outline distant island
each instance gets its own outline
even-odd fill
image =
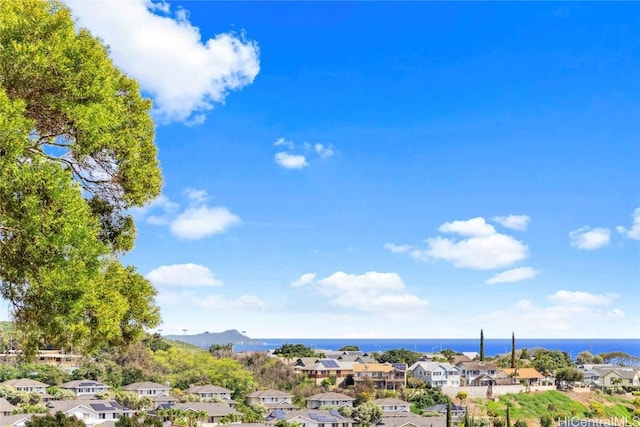
[[[254,340],[234,329],[216,333],[205,332],[193,335],[165,335],[164,338],[175,341],[182,342],[202,348],[207,349],[212,345],[217,344],[224,345],[228,344],[239,345],[262,345],[262,341]]]

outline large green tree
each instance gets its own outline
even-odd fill
[[[160,193],[162,180],[154,140],[154,125],[150,115],[151,102],[141,96],[138,85],[115,67],[105,46],[86,30],[76,28],[69,9],[58,0],[0,0],[0,295],[9,302],[22,350],[28,355],[44,344],[87,352],[104,345],[124,345],[138,338],[144,329],[159,324],[159,313],[154,301],[156,291],[133,267],[121,265],[118,255],[132,249],[136,234],[133,218],[127,214],[129,208],[144,205]]]

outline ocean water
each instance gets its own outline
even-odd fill
[[[421,352],[435,352],[444,349],[452,349],[459,352],[479,352],[479,339],[318,339],[277,339],[265,338],[263,339],[255,339],[259,344],[246,345],[238,344],[234,346],[235,351],[270,350],[278,348],[285,344],[302,344],[318,350],[336,350],[347,345],[357,345],[361,351],[370,352],[379,352],[392,349],[406,349]],[[540,348],[564,351],[574,358],[581,352],[586,350],[596,354],[618,351],[640,358],[640,338],[636,339],[516,339],[516,349],[524,348],[531,349]],[[484,339],[485,355],[490,356],[511,352],[511,338],[503,339]]]

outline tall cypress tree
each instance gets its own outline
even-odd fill
[[[516,368],[516,351],[515,336],[513,332],[512,333],[512,338],[511,357],[511,368],[514,369]]]
[[[484,336],[483,331],[481,328],[480,337],[480,346],[479,355],[480,361],[484,361],[485,352],[484,351]]]
[[[511,427],[510,409],[510,405],[507,405],[506,412],[506,427]]]
[[[452,413],[451,402],[448,402],[447,404],[446,421],[446,425],[447,427],[451,427],[453,426],[452,419]]]

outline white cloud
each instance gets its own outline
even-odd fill
[[[501,272],[493,276],[484,282],[486,284],[491,285],[495,284],[517,282],[525,280],[531,279],[537,276],[538,272],[531,267],[521,267]]]
[[[439,227],[439,231],[443,233],[455,233],[464,236],[487,236],[495,234],[496,232],[495,228],[491,225],[486,223],[485,219],[481,217],[478,217],[467,220],[458,220],[443,224]]]
[[[457,241],[440,237],[426,239],[427,249],[421,250],[415,250],[410,253],[413,257],[427,262],[434,259],[448,261],[458,268],[485,269],[494,269],[508,267],[528,257],[528,249],[525,244],[508,235],[496,233],[492,235],[473,237]]]
[[[211,295],[192,299],[194,304],[201,308],[209,310],[226,310],[230,309],[237,310],[262,310],[265,306],[264,302],[259,297],[252,295],[243,295],[235,299],[219,295]]]
[[[274,161],[279,165],[288,169],[301,169],[309,166],[309,162],[315,157],[324,159],[334,155],[334,151],[332,147],[320,143],[312,144],[308,142],[304,142],[296,145],[293,141],[280,137],[272,144],[277,147],[284,147],[288,151],[280,151],[274,155]]]
[[[632,215],[633,221],[631,227],[628,229],[622,226],[617,226],[616,229],[619,233],[629,238],[636,240],[640,240],[640,208],[636,208]]]
[[[387,273],[371,271],[360,275],[337,272],[325,278],[316,281],[316,288],[320,294],[329,298],[332,305],[338,307],[366,312],[376,312],[389,315],[408,314],[414,311],[423,311],[428,305],[428,301],[406,292],[404,283],[399,275],[395,273]]]
[[[560,290],[553,294],[548,296],[549,300],[559,305],[597,306],[610,305],[617,299],[619,298],[619,295],[611,293],[603,294],[596,294],[580,291],[574,291]]]
[[[167,197],[162,194],[144,207],[131,208],[131,212],[136,219],[144,220],[149,223],[155,225],[164,225],[168,224],[172,215],[179,210],[180,204],[173,202]],[[149,215],[150,211],[154,211],[157,213]]]
[[[184,239],[195,240],[223,233],[229,228],[238,224],[242,221],[238,216],[229,211],[226,207],[215,207],[199,206],[189,208],[180,214],[171,222],[170,227],[172,234]]]
[[[289,150],[293,150],[295,148],[295,144],[291,141],[290,140],[286,140],[284,137],[280,137],[274,142],[274,146],[283,146],[289,149]]]
[[[334,153],[333,149],[330,147],[318,143],[314,145],[314,150],[319,154],[321,158],[326,158],[331,157]]]
[[[622,326],[611,322],[620,321],[624,316],[623,310],[611,306],[618,295],[612,294],[593,294],[581,291],[571,291],[561,290],[547,297],[550,305],[538,305],[529,300],[520,300],[510,306],[473,319],[474,323],[482,324],[485,328],[506,336],[509,331],[516,330],[518,334],[530,337],[575,337],[586,331],[589,336],[597,335],[607,336],[617,326]]]
[[[300,169],[309,165],[304,155],[300,155],[292,154],[285,152],[279,152],[275,154],[274,159],[277,164],[285,168],[290,169]]]
[[[200,203],[205,201],[207,197],[207,193],[204,189],[187,188],[185,191],[189,199],[197,203]]]
[[[316,273],[308,273],[304,274],[298,279],[292,282],[291,282],[290,286],[295,287],[299,287],[312,283],[315,279],[317,275]]]
[[[530,217],[526,215],[510,215],[506,216],[497,216],[492,218],[495,222],[506,228],[522,231],[526,229],[530,220]]]
[[[606,246],[610,241],[610,237],[611,233],[609,229],[605,228],[592,228],[586,226],[572,231],[568,234],[571,240],[571,246],[584,250],[594,250]]]
[[[154,10],[166,14],[170,13],[169,3],[153,3],[148,0],[104,1],[65,0],[79,20],[79,24],[104,40],[109,47],[115,64],[140,83],[142,90],[153,97],[158,118],[164,121],[203,122],[203,114],[224,101],[229,91],[240,89],[253,82],[260,69],[258,48],[257,44],[233,33],[222,33],[203,41],[199,28],[190,24],[187,11],[179,8],[173,17],[156,14]]]
[[[177,264],[158,267],[147,274],[146,278],[156,286],[173,287],[210,287],[221,286],[222,282],[216,278],[213,272],[209,268],[197,264],[190,263],[186,264]]]
[[[413,249],[413,246],[405,244],[401,245],[397,245],[393,243],[389,242],[384,243],[384,248],[394,253],[404,253],[408,252]]]

